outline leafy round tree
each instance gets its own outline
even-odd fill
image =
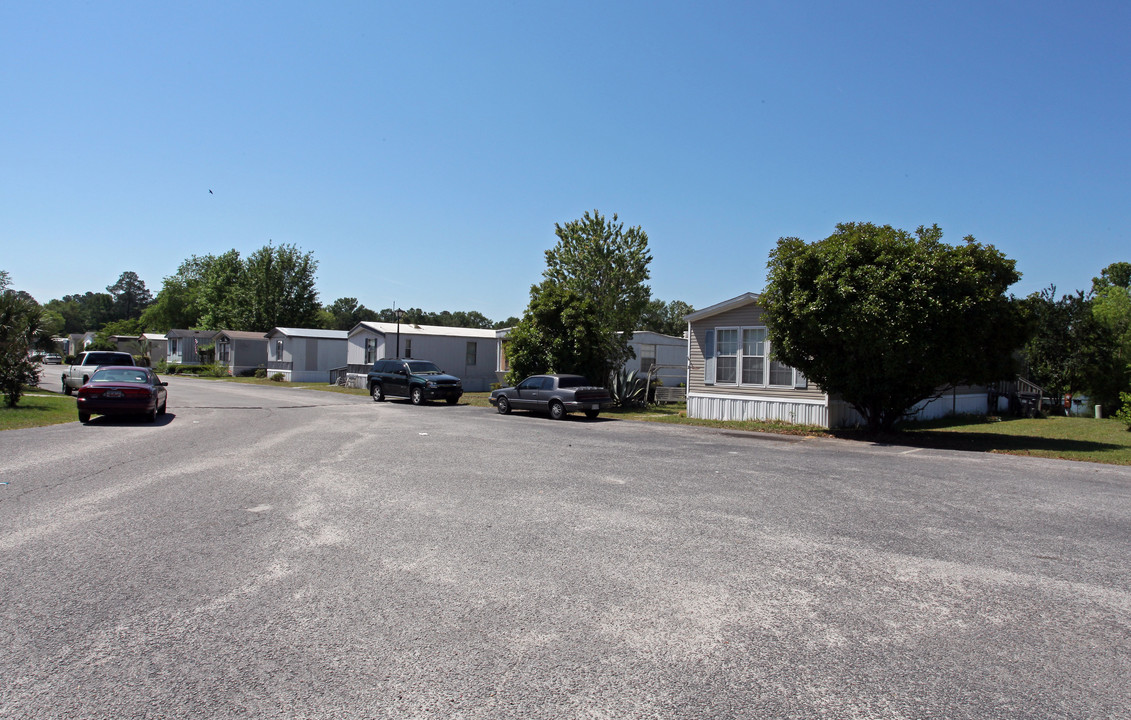
[[[1012,374],[1012,353],[1022,343],[1022,325],[1015,305],[1004,292],[1020,278],[1013,261],[994,248],[967,237],[961,246],[942,244],[939,226],[919,227],[914,234],[885,225],[846,222],[826,239],[810,244],[796,238],[781,238],[770,256],[767,288],[761,298],[775,358],[798,369],[828,393],[840,396],[860,413],[871,432],[890,431],[918,402],[933,397],[947,386],[990,382]]]
[[[543,274],[545,280],[588,299],[596,310],[595,319],[605,336],[601,349],[608,354],[604,369],[598,377],[590,377],[591,382],[604,383],[609,370],[620,367],[633,354],[629,342],[649,305],[652,290],[646,283],[650,276],[649,265],[652,259],[648,246],[648,234],[639,226],[626,229],[615,213],[610,220],[595,210],[581,218],[555,227],[558,243],[545,253],[547,267]]]
[[[508,334],[506,350],[510,366],[507,382],[513,385],[529,375],[549,372],[582,374],[595,384],[605,384],[611,337],[601,327],[599,310],[591,299],[550,281],[532,288],[530,303],[521,321]]]

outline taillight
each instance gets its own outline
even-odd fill
[[[144,398],[149,396],[151,392],[147,389],[139,388],[123,388],[123,397]]]

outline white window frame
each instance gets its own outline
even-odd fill
[[[752,326],[718,326],[708,330],[713,336],[713,356],[706,360],[711,366],[712,372],[705,372],[705,384],[719,386],[805,389],[808,385],[807,378],[795,368],[788,366],[791,371],[791,384],[770,384],[770,366],[774,362],[772,354],[773,350],[767,327],[763,325]],[[763,358],[761,382],[744,382],[743,366],[746,356],[744,352],[744,332],[758,330],[765,333],[763,344],[763,354],[748,356]],[[717,362],[719,357],[735,358],[735,380],[723,382],[718,379],[718,366]],[[737,331],[736,351],[733,355],[720,353],[719,332]],[[708,381],[708,376],[713,381]]]
[[[714,360],[715,366],[714,385],[741,386],[741,328],[730,326],[714,328],[715,345],[714,352]],[[720,380],[719,358],[734,358],[734,380]],[[735,335],[735,350],[733,354],[728,353],[724,354],[721,349],[723,344],[720,337],[720,333],[734,331]]]

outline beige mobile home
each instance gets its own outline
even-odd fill
[[[686,316],[689,324],[688,417],[722,420],[772,420],[834,428],[859,424],[862,420],[852,407],[838,397],[830,397],[796,370],[772,359],[772,343],[763,320],[758,294],[747,293]],[[986,413],[988,397],[986,389],[981,386],[943,389],[937,397],[920,403],[911,413],[918,419],[930,419],[947,415]]]

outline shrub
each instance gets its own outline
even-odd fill
[[[1121,392],[1120,397],[1121,407],[1114,415],[1115,418],[1126,425],[1129,431],[1131,431],[1131,392]]]
[[[283,382],[285,379],[285,375],[280,372],[276,372],[270,376],[270,380],[276,382]]]
[[[260,367],[254,370],[254,377],[261,379],[265,379],[267,376],[267,371],[264,367]]]
[[[621,407],[639,406],[646,404],[646,379],[638,376],[636,371],[629,372],[623,369],[612,373],[610,377],[609,390],[615,405]]]
[[[155,372],[160,374],[164,374],[169,372],[169,365],[166,359],[160,359],[154,367]]]

